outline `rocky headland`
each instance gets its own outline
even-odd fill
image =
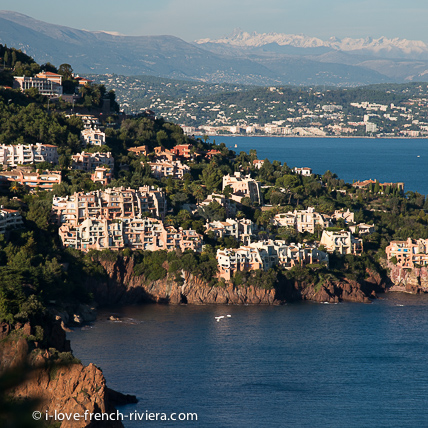
[[[136,402],[136,397],[124,395],[109,389],[101,369],[92,364],[85,366],[73,356],[61,320],[51,320],[46,319],[42,326],[31,326],[29,322],[23,325],[18,324],[12,329],[10,325],[6,323],[0,324],[0,377],[3,381],[2,385],[7,385],[6,397],[12,398],[14,403],[27,403],[28,407],[25,415],[17,416],[17,412],[11,412],[10,426],[16,426],[31,423],[31,411],[40,411],[44,419],[46,415],[54,415],[55,411],[67,414],[102,413],[112,413],[116,411],[115,406],[131,402]],[[71,421],[63,420],[61,428],[74,428],[104,426],[88,421]],[[123,427],[121,422],[109,421],[109,426],[115,428]],[[16,417],[25,419],[13,421]],[[50,423],[56,422],[51,418]]]

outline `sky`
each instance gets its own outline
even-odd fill
[[[252,0],[114,0],[75,0],[68,2],[53,0],[0,0],[0,9],[14,11],[28,15],[36,19],[55,24],[93,31],[99,30],[117,32],[126,35],[173,35],[188,41],[204,38],[219,38],[229,34],[237,27],[249,32],[255,31],[259,33],[272,32],[291,34],[303,34],[324,39],[334,36],[341,38],[346,37],[374,37],[403,38],[428,42],[428,33],[426,26],[428,15],[428,2],[424,0]]]

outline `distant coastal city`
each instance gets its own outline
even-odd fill
[[[233,135],[305,136],[312,137],[338,136],[343,137],[384,137],[423,138],[428,135],[428,99],[426,95],[427,84],[421,83],[372,85],[364,87],[342,89],[318,87],[258,87],[239,85],[192,83],[144,76],[132,77],[113,75],[89,76],[96,82],[104,84],[114,89],[125,112],[137,114],[147,109],[153,110],[157,116],[180,124],[187,135]]]

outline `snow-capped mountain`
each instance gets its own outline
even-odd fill
[[[319,38],[303,35],[276,33],[267,33],[247,32],[240,29],[235,29],[230,35],[217,39],[201,39],[196,41],[197,44],[222,44],[239,47],[261,47],[270,44],[276,44],[280,46],[290,46],[298,48],[318,48],[322,47],[351,53],[352,52],[379,54],[386,54],[390,53],[394,55],[410,56],[413,58],[418,55],[428,55],[428,47],[423,41],[381,37],[376,39],[369,37],[356,39],[348,37],[341,39],[336,37],[332,37],[327,40],[323,40]]]

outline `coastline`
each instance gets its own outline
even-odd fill
[[[372,140],[381,139],[407,140],[421,140],[428,139],[428,136],[423,137],[389,136],[348,136],[328,135],[324,136],[316,135],[306,135],[302,136],[298,135],[286,135],[264,134],[204,134],[210,137],[219,137],[223,136],[228,137],[238,137],[236,138],[245,137],[256,137],[289,138],[303,138],[336,139],[368,139]],[[195,134],[197,138],[201,138],[203,134],[199,135]]]

